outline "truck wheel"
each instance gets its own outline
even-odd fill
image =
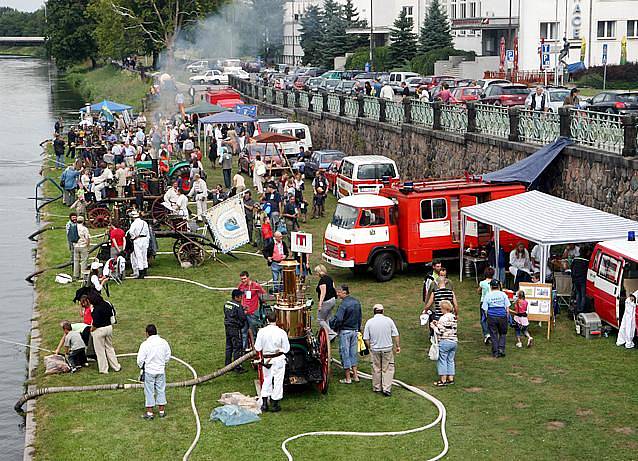
[[[395,257],[390,253],[386,252],[378,255],[375,259],[373,269],[377,282],[385,282],[390,280],[393,278],[396,268],[396,262]]]

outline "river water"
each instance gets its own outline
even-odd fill
[[[25,343],[28,337],[33,300],[33,289],[23,278],[33,271],[33,255],[34,245],[26,237],[39,227],[35,220],[34,202],[27,198],[34,195],[35,184],[40,180],[41,149],[37,144],[52,136],[55,119],[60,115],[69,121],[76,119],[77,109],[83,106],[83,100],[67,86],[50,63],[37,59],[13,57],[0,57],[0,217],[0,334],[0,338]],[[13,411],[13,405],[22,393],[26,372],[26,355],[25,348],[0,343],[0,459],[9,461],[22,459],[24,436],[22,428],[23,419]]]

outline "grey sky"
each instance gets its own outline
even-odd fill
[[[44,3],[44,0],[0,0],[0,7],[11,7],[21,11],[34,11],[41,7]]]

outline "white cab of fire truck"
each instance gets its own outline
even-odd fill
[[[389,280],[394,273],[397,259],[389,255],[388,251],[398,251],[398,236],[396,210],[396,205],[394,201],[386,197],[370,194],[359,194],[344,197],[339,200],[331,222],[326,229],[324,239],[324,251],[321,257],[330,264],[339,267],[364,270],[371,265],[377,279],[381,281]]]
[[[399,175],[397,166],[393,159],[379,155],[364,155],[362,156],[349,156],[342,159],[336,179],[335,194],[338,198],[351,195],[365,193],[378,194],[380,189],[384,186],[384,180],[389,185],[399,181]]]

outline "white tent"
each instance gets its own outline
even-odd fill
[[[530,191],[524,193],[480,204],[462,208],[461,213],[462,224],[461,229],[461,268],[463,264],[465,231],[468,217],[492,226],[495,242],[496,258],[498,262],[499,234],[501,230],[511,233],[541,246],[541,261],[548,261],[550,246],[571,243],[583,243],[626,238],[629,231],[635,231],[638,235],[638,222],[631,220],[537,191]],[[546,264],[541,263],[541,280],[545,280]]]

